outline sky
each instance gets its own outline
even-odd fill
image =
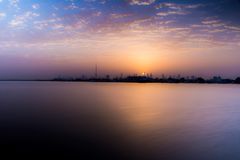
[[[50,78],[62,75],[67,76],[78,76],[83,75],[90,76],[94,75],[94,69],[96,64],[98,65],[99,75],[103,76],[107,74],[116,75],[122,74],[126,75],[135,73],[140,74],[143,72],[151,73],[156,76],[164,74],[169,75],[198,76],[209,77],[217,75],[229,78],[234,78],[240,75],[240,0],[171,0],[167,1],[161,0],[0,0],[0,79],[21,79]]]

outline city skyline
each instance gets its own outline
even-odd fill
[[[97,64],[99,69],[98,74],[103,76],[107,74],[113,75],[138,73],[139,74],[144,72],[151,73],[158,75],[164,74],[169,75],[175,75],[180,74],[184,76],[191,75],[206,77],[210,77],[217,75],[228,78],[235,78],[240,76],[240,52],[240,22],[238,18],[240,15],[240,0],[172,0],[168,1],[160,0],[66,0],[60,1],[54,0],[50,1],[32,0],[0,0],[0,79],[12,79],[17,78],[21,79],[52,78],[60,74],[65,75],[76,76],[83,74],[90,76],[94,74],[95,65]]]

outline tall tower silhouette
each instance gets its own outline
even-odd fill
[[[98,67],[96,63],[95,68],[95,78],[98,78],[98,68],[96,67]]]

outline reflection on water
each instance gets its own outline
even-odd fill
[[[212,85],[180,84],[166,84],[90,83],[66,83],[44,82],[0,82],[0,136],[1,152],[9,156],[14,155],[28,157],[59,157],[68,159],[72,157],[77,157],[85,159],[198,159],[240,159],[240,101],[240,86],[236,85]]]

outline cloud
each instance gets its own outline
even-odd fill
[[[150,39],[155,39],[163,37],[171,37],[168,39],[179,39],[183,40],[196,33],[201,34],[201,35],[195,35],[197,40],[202,35],[207,35],[209,39],[216,35],[221,40],[221,35],[225,35],[226,39],[232,36],[233,37],[240,32],[240,28],[238,26],[230,25],[231,22],[228,23],[218,17],[210,18],[206,18],[206,16],[212,17],[215,16],[204,12],[206,11],[203,4],[198,4],[186,3],[182,4],[176,3],[159,3],[159,1],[153,0],[125,0],[132,5],[141,5],[140,7],[127,5],[123,3],[125,8],[120,8],[123,6],[117,6],[121,11],[117,10],[114,5],[119,4],[114,0],[110,4],[110,1],[106,1],[106,6],[109,10],[105,10],[98,0],[86,0],[82,6],[78,5],[77,0],[67,0],[64,4],[54,3],[50,4],[51,9],[46,9],[47,15],[46,17],[44,13],[40,18],[34,18],[40,15],[33,11],[45,11],[41,2],[37,3],[30,3],[30,7],[32,7],[32,12],[25,12],[23,8],[15,13],[13,11],[13,19],[6,23],[12,27],[24,27],[32,31],[32,35],[21,36],[24,34],[17,34],[16,37],[34,40],[37,41],[43,39],[60,39],[65,36],[70,39],[78,37],[73,34],[79,35],[82,31],[83,32],[104,36],[102,37],[120,34],[127,36],[130,32],[134,37],[139,35],[139,39],[149,38]],[[195,14],[195,8],[201,8],[196,11],[197,16],[194,17],[188,14]],[[18,0],[12,0],[12,4],[20,1]],[[0,18],[6,16],[0,12]],[[9,32],[16,34],[9,27]],[[86,9],[80,11],[80,7],[84,7]],[[8,18],[12,17],[7,11]],[[79,13],[77,10],[73,11],[73,9],[77,9],[79,6]],[[33,10],[39,8],[41,4],[41,8],[38,10]],[[22,4],[25,2],[20,0]],[[83,5],[87,2],[87,6]],[[135,10],[131,10],[133,6]]]
[[[6,17],[6,13],[0,12],[0,20],[5,17]]]
[[[189,4],[191,5],[187,4],[183,4],[169,3],[161,3],[155,6],[156,10],[157,9],[169,8],[167,9],[177,10],[190,9],[194,9],[205,6],[202,4]]]
[[[189,9],[194,9],[204,6],[203,4],[193,4],[189,5],[185,4],[167,3],[161,3],[157,5],[156,4],[155,9],[160,10],[160,9],[163,11],[158,12],[157,15],[160,16],[179,15],[186,15],[190,13]]]
[[[226,25],[224,27],[227,29],[231,30],[231,31],[240,33],[240,26],[236,26]]]
[[[227,30],[225,29],[214,29],[210,30],[206,30],[207,32],[212,33],[216,33],[225,32]]]
[[[52,8],[55,10],[59,10],[59,8],[54,5],[52,5]]]
[[[112,13],[114,14],[110,14],[111,19],[118,19],[128,17],[132,15],[130,14],[120,14]]]
[[[206,20],[208,21],[204,20],[206,21],[202,21],[203,24],[210,25],[219,23],[219,20]]]
[[[91,15],[94,17],[98,17],[102,15],[102,12],[98,11],[96,12],[95,12]]]
[[[39,14],[32,12],[28,11],[30,12],[25,12],[24,14],[16,16],[16,14],[14,18],[14,19],[9,22],[11,23],[9,23],[11,27],[22,27],[26,21],[27,22],[29,20],[33,19],[35,17],[39,16]]]
[[[225,26],[226,24],[220,20],[215,18],[210,18],[212,17],[204,19],[201,23],[206,26],[208,27],[212,27],[216,28]]]
[[[43,20],[39,21],[35,21],[33,22],[34,26],[34,28],[39,29],[37,30],[41,30],[50,26],[53,26],[57,24],[61,21],[61,18],[53,18],[51,19]]]
[[[20,9],[19,6],[19,4],[20,0],[8,0],[10,5],[11,6],[16,7],[14,8]]]
[[[150,5],[154,3],[156,1],[154,0],[131,0],[129,1],[131,5]]]
[[[64,8],[66,10],[72,10],[80,8],[76,5],[76,4],[72,2],[72,3]]]
[[[164,11],[162,12],[158,12],[157,15],[159,16],[163,16],[176,15],[186,15],[189,13],[185,11]]]
[[[58,30],[67,31],[66,34],[72,33],[72,32],[76,33],[78,32],[77,30],[81,29],[86,26],[86,21],[80,18],[78,18],[74,20],[72,19],[74,21],[70,24],[71,23],[65,23],[66,21],[70,21],[68,20],[72,18],[70,17],[68,17],[62,18],[57,17],[55,18],[48,19],[46,20],[34,21],[33,23],[33,27],[38,30],[51,29],[54,31],[50,34],[54,34],[51,36],[55,37],[58,34],[59,34]],[[56,35],[54,35],[55,33]]]
[[[157,9],[165,8],[174,9],[181,9],[180,5],[173,3],[161,3],[157,5],[154,7]]]
[[[194,9],[205,6],[202,4],[195,4],[193,5],[185,5],[184,8],[190,9]]]
[[[216,41],[228,41],[229,43],[239,41],[240,39],[238,36],[240,32],[240,26],[236,25],[233,24],[228,21],[229,22],[226,22],[220,19],[216,16],[212,16],[214,17],[207,17],[198,24],[194,24],[190,25],[193,30],[202,34],[202,35],[206,35],[210,37],[212,37],[212,39],[216,38]]]
[[[60,29],[64,28],[64,25],[62,24],[55,24],[51,27],[54,29]]]
[[[34,9],[39,9],[40,7],[40,5],[38,4],[33,4],[32,7]]]

